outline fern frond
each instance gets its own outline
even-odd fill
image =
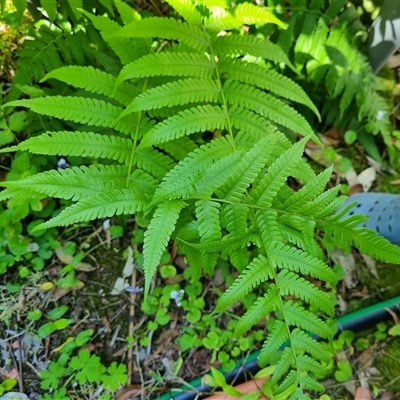
[[[254,234],[247,233],[241,236],[224,238],[220,241],[216,241],[208,243],[198,243],[188,242],[180,238],[178,238],[181,242],[198,250],[204,252],[209,252],[230,251],[236,248],[241,248],[249,245],[256,242],[257,236]]]
[[[195,6],[191,0],[167,0],[165,1],[176,10],[189,24],[196,25],[202,25],[202,17],[200,13]]]
[[[264,256],[260,255],[255,258],[252,261],[244,271],[238,276],[234,282],[223,294],[218,301],[216,308],[216,312],[218,312],[226,309],[249,293],[253,289],[262,283],[267,281],[274,276],[274,271],[268,261]]]
[[[257,187],[250,192],[253,204],[265,207],[271,207],[273,199],[277,194],[278,190],[284,185],[288,177],[296,167],[303,153],[307,138],[304,138],[293,146],[287,151],[284,153],[269,167],[268,172],[260,182]]]
[[[325,264],[324,262],[305,253],[298,249],[289,246],[283,243],[277,242],[276,241],[268,247],[268,253],[269,259],[274,267],[275,268],[284,269],[288,269],[292,271],[313,277],[335,285],[337,281],[336,276],[332,269]]]
[[[117,85],[126,80],[154,76],[185,76],[201,78],[211,78],[215,67],[215,63],[205,55],[196,53],[174,53],[164,52],[160,53],[146,55],[135,61],[127,65],[122,69],[117,81]]]
[[[277,389],[274,393],[278,396],[282,396],[284,398],[289,398],[289,400],[295,400],[299,399],[304,400],[312,400],[303,392],[302,388],[298,388],[298,372],[295,370],[291,370],[287,375],[284,380]]]
[[[132,140],[112,135],[103,135],[90,132],[78,132],[61,131],[59,132],[47,132],[35,137],[30,138],[15,146],[7,148],[0,149],[0,153],[12,151],[28,151],[35,154],[57,155],[70,156],[78,156],[110,159],[123,163],[130,157],[132,146]]]
[[[141,19],[141,15],[130,6],[122,1],[123,0],[114,0],[113,2],[117,8],[119,14],[124,24],[127,24],[135,20]],[[112,1],[110,4],[110,8],[112,9]]]
[[[226,58],[218,64],[220,71],[228,75],[230,79],[256,86],[262,89],[270,90],[272,92],[280,96],[307,106],[320,118],[319,112],[302,88],[293,81],[286,77],[272,70],[269,70],[263,67],[243,61]]]
[[[216,102],[218,99],[221,92],[216,82],[211,79],[198,79],[189,78],[167,83],[148,90],[133,99],[121,116],[134,112],[142,110],[149,110],[168,106],[183,105],[190,103],[203,102]]]
[[[168,156],[152,148],[136,148],[135,151],[133,160],[135,165],[144,170],[150,173],[160,181],[164,178],[164,177],[171,169],[174,164],[173,160]]]
[[[325,387],[310,376],[300,376],[299,379],[299,383],[303,389],[321,392],[325,392]]]
[[[218,36],[213,43],[212,46],[216,54],[220,56],[225,56],[229,55],[234,56],[239,56],[247,54],[266,59],[274,62],[287,64],[294,72],[295,68],[281,48],[277,45],[265,39],[264,40],[252,35],[246,35],[232,34],[230,35]]]
[[[237,166],[236,170],[226,183],[216,192],[219,197],[232,202],[239,203],[243,195],[247,189],[254,181],[260,172],[265,166],[268,159],[271,153],[272,143],[273,139],[267,138],[263,138],[254,144],[254,145],[245,155]]]
[[[304,354],[296,357],[296,363],[298,367],[302,370],[311,372],[317,375],[324,376],[326,373],[326,367],[323,366],[318,362],[314,359]]]
[[[249,134],[253,133],[265,136],[266,135],[270,135],[272,138],[277,129],[271,125],[264,117],[260,116],[249,110],[237,106],[235,107],[229,107],[229,115],[230,121],[234,127],[243,131]]]
[[[82,13],[90,19],[95,27],[99,30],[103,38],[110,46],[120,59],[123,65],[126,65],[133,61],[142,55],[144,49],[130,38],[118,37],[109,37],[114,33],[122,28],[118,23],[105,16],[96,16],[82,9]],[[147,52],[149,51],[151,43],[149,41]]]
[[[26,107],[37,113],[50,116],[91,126],[99,126],[113,128],[124,133],[128,133],[132,131],[132,125],[122,121],[118,121],[119,116],[123,109],[101,100],[83,97],[55,96],[49,96],[40,98],[11,101],[4,106],[19,106]]]
[[[140,145],[141,148],[149,147],[155,145],[187,135],[197,132],[204,132],[208,130],[221,129],[226,128],[227,122],[226,116],[222,109],[218,106],[213,106],[208,105],[204,106],[200,106],[182,111],[176,115],[165,120],[154,126],[143,138]]]
[[[336,199],[337,199],[337,195],[340,189],[340,186],[336,186],[325,191],[319,195],[313,200],[307,204],[305,204],[302,210],[302,214],[305,216],[310,215],[310,214],[315,215],[315,213],[325,209],[325,207]],[[346,200],[343,196],[342,201]]]
[[[318,211],[318,209],[314,209],[314,214],[313,214],[315,219],[322,219],[332,215],[336,210],[340,209],[344,202],[347,197],[342,195],[342,196],[337,197],[327,204],[326,204],[324,208],[321,207]],[[313,202],[311,202],[308,208],[308,205],[305,206],[305,209],[310,210],[313,204]],[[316,200],[317,201],[318,197]]]
[[[261,349],[259,357],[259,364],[262,368],[269,363],[276,352],[280,347],[284,343],[289,339],[289,331],[287,325],[283,322],[279,320],[275,320],[270,332],[268,336]]]
[[[216,162],[207,169],[206,172],[193,181],[193,188],[190,192],[190,195],[196,197],[211,197],[212,194],[229,179],[235,171],[240,160],[243,155],[242,151],[237,151],[227,155]]]
[[[283,241],[283,236],[279,229],[278,218],[278,214],[275,210],[267,208],[268,209],[259,209],[255,214],[256,221],[260,239],[261,237],[261,243],[259,243],[259,246],[268,249],[272,246],[275,241]]]
[[[96,166],[94,165],[87,167],[73,167],[62,170],[53,170],[33,175],[21,180],[2,182],[1,185],[11,188],[19,188],[52,197],[67,199],[71,199],[75,201],[79,200],[116,189],[124,189],[126,181],[126,168],[119,166],[105,166],[100,164]]]
[[[330,167],[322,172],[305,185],[299,190],[286,200],[284,204],[284,209],[286,212],[291,211],[295,211],[302,210],[305,204],[316,197],[316,195],[323,191],[330,178],[334,167]]]
[[[200,200],[195,203],[196,209],[196,214],[201,243],[208,243],[220,240],[222,236],[219,218],[220,210],[220,204],[214,201],[206,200]],[[218,255],[217,253],[204,253],[201,255],[203,262],[205,271],[210,275],[212,274],[215,266]]]
[[[365,254],[370,256],[377,260],[386,262],[391,263],[398,264],[400,259],[400,247],[391,243],[386,239],[381,236],[376,232],[368,228],[359,228],[353,230],[353,238],[355,246],[359,249],[362,254]]]
[[[265,295],[258,298],[255,302],[246,312],[239,320],[235,328],[234,334],[236,338],[242,335],[261,320],[271,313],[278,310],[280,306],[280,294],[278,289],[276,285],[272,284]]]
[[[230,237],[237,237],[241,236],[246,233],[247,229],[247,221],[248,217],[249,209],[248,207],[242,204],[228,204],[224,209],[221,216],[224,221],[226,225],[226,229],[230,232]]]
[[[227,100],[231,104],[240,106],[254,111],[276,123],[286,127],[304,136],[311,135],[315,137],[315,133],[304,117],[303,117],[294,109],[275,97],[267,94],[264,92],[254,87],[229,80],[223,85],[223,90]]]
[[[171,170],[167,173],[156,192],[154,198],[153,202],[160,202],[163,198],[168,198],[172,199],[181,196],[186,197],[196,176],[200,173],[205,171],[207,167],[217,160],[230,153],[233,151],[232,147],[225,137],[221,137],[201,146],[188,155],[185,159],[180,162]]]
[[[237,19],[243,24],[249,25],[256,24],[264,24],[271,23],[275,24],[284,29],[287,28],[286,24],[278,19],[272,12],[268,11],[265,7],[257,6],[248,2],[246,2],[237,5],[234,10],[234,14]]]
[[[247,248],[245,247],[240,247],[242,248],[238,248],[230,250],[229,251],[229,258],[231,263],[235,268],[237,271],[242,272],[246,267],[249,263],[249,253]]]
[[[192,140],[185,136],[184,137],[163,143],[162,143],[157,146],[179,161],[183,160],[190,153],[196,149],[197,147],[196,143]]]
[[[215,33],[236,29],[242,27],[241,21],[233,16],[226,8],[226,4],[222,5],[216,4],[211,4],[208,10],[211,16],[204,18],[204,26],[206,30]]]
[[[150,286],[163,252],[167,245],[179,216],[180,211],[188,204],[183,201],[179,200],[173,200],[160,203],[156,210],[144,235],[144,244],[143,251],[144,261],[143,268],[145,275],[145,294],[148,294]]]
[[[128,186],[145,192],[151,198],[155,191],[159,184],[159,181],[149,174],[137,168],[131,175],[129,179],[130,185]]]
[[[188,264],[193,272],[190,277],[191,281],[195,282],[199,281],[202,275],[203,271],[202,253],[193,247],[189,246],[182,242],[180,242],[180,248],[187,259]]]
[[[286,347],[283,351],[279,360],[274,369],[271,379],[272,382],[277,383],[282,376],[288,372],[295,359],[293,349],[290,347]]]
[[[314,314],[308,311],[298,304],[293,302],[291,299],[284,304],[284,308],[283,313],[286,324],[296,326],[314,333],[325,339],[330,339],[333,337],[333,333],[332,328]]]
[[[313,305],[330,316],[333,316],[334,312],[334,307],[329,296],[310,282],[288,270],[281,270],[277,276],[276,283],[281,294],[286,296],[291,295],[301,299],[306,302]]]
[[[67,208],[58,215],[48,221],[37,226],[34,230],[45,229],[57,226],[65,226],[80,222],[90,221],[99,218],[111,217],[115,215],[128,214],[133,214],[136,212],[144,210],[148,203],[148,199],[142,195],[139,191],[125,189],[121,190],[117,189],[86,198]]]
[[[112,37],[151,38],[156,37],[171,40],[178,40],[179,42],[187,44],[200,52],[203,52],[207,50],[211,43],[210,37],[205,31],[198,27],[173,18],[150,17],[131,22],[112,35]]]
[[[303,331],[296,327],[291,333],[290,339],[293,346],[297,349],[310,354],[314,359],[323,361],[328,362],[330,361],[331,357],[329,353],[322,344],[317,341],[317,340],[313,338],[307,333]]]
[[[126,82],[115,88],[116,80],[117,78],[112,75],[98,69],[96,69],[91,66],[66,66],[49,72],[40,82],[42,82],[52,78],[66,83],[72,86],[86,90],[93,93],[102,94],[114,99],[123,105],[128,105],[131,101],[138,91],[136,87]]]
[[[209,242],[211,241],[220,240],[222,236],[221,232],[221,228],[219,220],[220,208],[220,204],[214,201],[210,200],[200,200],[195,203],[196,208],[195,210],[198,223],[198,227],[200,238],[201,243]]]

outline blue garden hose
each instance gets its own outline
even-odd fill
[[[400,245],[400,195],[383,193],[359,193],[349,197],[345,202],[344,206],[355,202],[359,203],[344,216],[349,216],[355,214],[361,214],[368,217],[370,220],[360,225],[374,230],[382,236],[394,244]]]

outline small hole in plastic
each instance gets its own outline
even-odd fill
[[[379,200],[376,200],[374,203],[374,205],[378,204],[379,202]]]
[[[369,213],[371,213],[374,209],[372,206],[369,210]]]
[[[392,228],[391,225],[388,225],[388,228],[389,232],[392,232]]]
[[[392,215],[391,214],[388,218],[389,222],[392,218]]]
[[[385,206],[382,210],[382,212],[386,212],[386,208]]]
[[[354,213],[354,211],[351,211],[349,214],[351,217]]]
[[[356,206],[356,208],[360,208],[361,206],[361,204],[359,202]]]
[[[379,223],[381,219],[381,216],[379,216],[377,220]]]
[[[376,229],[377,233],[380,233],[379,226],[376,226]]]

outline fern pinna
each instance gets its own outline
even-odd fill
[[[23,197],[57,197],[75,201],[55,217],[37,227],[42,229],[123,214],[152,216],[144,239],[144,256],[145,292],[148,292],[163,252],[171,238],[177,241],[198,278],[204,272],[212,274],[219,254],[226,253],[240,273],[236,280],[221,297],[215,312],[223,311],[262,284],[267,290],[240,319],[235,332],[240,336],[264,318],[275,315],[260,355],[260,365],[275,364],[269,390],[271,395],[294,399],[306,399],[308,391],[324,391],[319,381],[331,356],[325,347],[310,336],[307,331],[329,340],[334,332],[325,319],[334,315],[334,302],[322,288],[336,285],[335,273],[325,264],[321,244],[349,247],[353,242],[363,251],[379,259],[398,263],[400,250],[370,230],[355,228],[364,218],[355,215],[343,220],[344,212],[334,213],[343,201],[336,188],[324,191],[331,174],[330,168],[317,176],[302,157],[307,140],[319,141],[306,119],[292,107],[293,102],[303,104],[319,115],[317,109],[298,85],[280,73],[276,63],[294,69],[281,48],[266,40],[240,31],[243,25],[274,23],[284,28],[283,24],[264,8],[246,2],[232,8],[224,7],[224,2],[169,1],[170,4],[183,19],[150,17],[142,19],[136,13],[120,8],[125,26],[116,29],[117,24],[110,19],[85,13],[124,65],[118,77],[92,67],[68,66],[51,71],[42,80],[57,79],[79,89],[79,96],[52,96],[13,101],[6,105],[27,107],[38,113],[84,125],[82,130],[47,132],[1,151],[27,151],[38,154],[91,157],[106,160],[95,165],[39,173],[20,180],[1,183],[7,188],[0,194],[2,200]],[[281,130],[299,133],[305,138],[293,145]],[[295,191],[286,184],[290,176],[305,183],[301,190]],[[285,341],[289,344],[282,353],[279,349]],[[104,130],[92,132],[91,127]]]

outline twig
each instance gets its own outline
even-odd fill
[[[129,328],[128,335],[133,338],[134,332],[135,307],[136,293],[132,292],[134,293],[131,293],[131,300],[129,318]],[[128,385],[131,384],[132,377],[133,373],[133,362],[134,364],[133,355],[133,348],[130,348],[128,352]],[[136,286],[136,268],[134,268],[131,278],[131,286],[134,287]]]
[[[6,343],[11,357],[15,368],[18,372],[18,380],[19,390],[22,394],[23,392],[22,371],[21,361],[22,355],[22,351],[20,345],[19,334],[17,337],[20,353],[20,361],[18,364],[16,359],[12,348],[12,344],[8,341],[4,341]],[[6,338],[6,333],[2,323],[1,325],[0,324],[3,337]]]

